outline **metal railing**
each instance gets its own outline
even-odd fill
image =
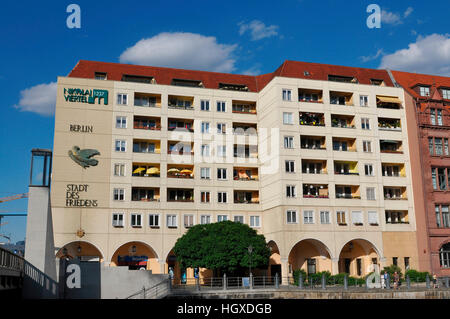
[[[23,273],[24,269],[24,259],[10,251],[0,247],[0,273],[6,272],[6,271],[11,275],[15,274],[19,276]]]
[[[154,286],[149,288],[144,287],[139,291],[127,297],[126,299],[160,299],[165,297],[170,293],[171,289],[171,283],[169,279],[166,279]]]

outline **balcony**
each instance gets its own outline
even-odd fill
[[[238,135],[247,135],[245,136],[252,135],[257,135],[257,124],[237,123],[233,122],[233,134]]]
[[[193,132],[194,132],[194,120],[183,119],[169,118],[168,119],[168,131]]]
[[[401,141],[387,140],[380,140],[380,152],[383,153],[392,153],[403,154],[402,143]]]
[[[258,168],[244,167],[234,167],[233,170],[233,179],[236,181],[255,181],[259,180],[258,172]]]
[[[134,201],[146,201],[144,202],[160,201],[160,192],[159,188],[136,187],[132,187],[132,195],[131,200]]]
[[[192,110],[194,109],[193,105],[194,101],[194,97],[189,97],[179,96],[169,95],[168,100],[168,108],[172,109],[187,110]]]
[[[324,184],[303,184],[303,198],[322,198],[326,199],[330,197],[329,196],[328,185]]]
[[[169,154],[176,155],[194,155],[194,151],[193,150],[194,144],[193,142],[189,143],[190,142],[172,141],[168,141],[168,149],[167,153]]]
[[[233,148],[233,156],[236,158],[257,158],[257,146],[253,145],[237,145],[235,144]]]
[[[354,116],[340,115],[332,114],[331,117],[331,125],[332,127],[343,128],[356,128],[354,122]]]
[[[170,202],[194,202],[194,190],[192,189],[184,189],[172,188],[168,188],[167,191],[167,201]]]
[[[384,118],[378,118],[378,126],[379,130],[392,131],[401,131],[401,124],[400,119]]]
[[[327,174],[327,161],[325,160],[307,160],[303,159],[302,162],[302,173],[305,174]]]
[[[159,117],[152,117],[138,116],[134,116],[134,129],[153,130],[161,130],[161,121]]]
[[[299,102],[304,102],[319,103],[323,103],[323,97],[322,90],[305,89],[299,88],[298,90]]]
[[[135,93],[134,98],[134,106],[145,107],[161,107],[161,95],[157,94],[137,93]]]
[[[332,141],[333,145],[333,151],[343,151],[356,152],[356,139],[354,138],[339,138],[333,137]]]
[[[346,92],[330,91],[330,104],[341,105],[348,106],[352,106],[354,105],[353,100],[353,93]]]
[[[132,176],[139,177],[160,177],[160,164],[142,163],[133,163],[132,170]]]
[[[167,178],[176,178],[189,179],[193,179],[194,177],[194,165],[182,165],[168,164],[167,167]]]
[[[361,199],[361,197],[359,191],[359,186],[355,185],[336,185],[335,188],[336,194],[336,198],[339,199]]]
[[[300,136],[301,142],[300,141],[301,146],[301,150],[302,149],[325,150],[326,149],[325,138],[326,137],[318,136],[310,136],[302,135]]]
[[[236,191],[235,189],[234,194],[234,203],[237,204],[258,204],[259,202],[259,191]]]
[[[385,213],[385,218],[386,224],[409,224],[408,214],[407,210],[400,211],[386,210]]]
[[[376,98],[377,104],[377,108],[394,109],[400,109],[401,107],[402,102],[401,101],[398,97],[382,96],[377,95]]]
[[[323,113],[314,113],[304,112],[300,112],[299,115],[299,123],[300,125],[317,126],[325,126],[324,115]]]
[[[406,187],[385,187],[387,186],[383,187],[384,195],[384,199],[387,200],[407,200],[406,189]]]
[[[353,161],[334,161],[334,173],[338,175],[359,175],[359,173],[357,167],[357,162]]]
[[[248,101],[243,101],[233,100],[232,103],[232,113],[247,114],[256,114],[256,102]]]
[[[144,140],[134,139],[133,142],[133,152],[136,153],[145,153],[160,154],[160,141],[158,140]]]
[[[382,163],[382,176],[387,177],[404,177],[406,176],[405,172],[405,168],[404,164],[398,164]]]

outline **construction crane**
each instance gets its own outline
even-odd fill
[[[1,197],[0,199],[0,203],[2,203],[8,201],[24,198],[28,198],[28,193],[21,193],[23,194],[18,194],[10,196],[5,197]]]

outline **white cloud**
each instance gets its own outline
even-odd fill
[[[405,11],[403,15],[404,17],[405,18],[409,16],[413,11],[414,9],[412,7],[408,7]]]
[[[360,59],[361,59],[363,63],[365,63],[369,61],[377,59],[378,57],[384,54],[383,49],[379,49],[375,55],[367,56],[361,56]]]
[[[261,72],[259,64],[257,65],[255,65],[239,73],[245,75],[249,75],[253,76],[261,74]]]
[[[381,22],[383,23],[395,25],[400,24],[402,23],[401,19],[399,15],[399,14],[394,13],[383,10],[381,12]]]
[[[279,27],[275,25],[266,26],[263,22],[262,22],[258,20],[254,20],[247,24],[243,22],[237,23],[240,27],[239,32],[240,35],[242,35],[248,31],[250,32],[252,41],[255,41],[274,36],[278,35],[277,29],[278,31]]]
[[[191,33],[179,32],[172,33],[164,32],[149,38],[143,39],[139,41],[133,46],[125,50],[120,56],[120,63],[126,63],[167,67],[190,69],[220,72],[230,72],[234,70],[235,59],[231,56],[237,47],[236,43],[232,45],[219,44],[215,37]]]
[[[57,82],[53,82],[46,84],[41,84],[25,89],[20,92],[21,97],[18,104],[13,106],[22,111],[32,112],[37,113],[41,115],[49,116],[53,115],[55,111],[57,88]]]
[[[419,36],[414,43],[410,43],[407,48],[398,50],[391,54],[384,55],[381,61],[380,68],[385,68],[420,73],[450,76],[450,34],[432,34],[425,37]]]

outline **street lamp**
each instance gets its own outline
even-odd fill
[[[251,264],[252,258],[251,260],[253,248],[252,245],[249,245],[248,250],[250,256],[249,271],[249,277],[251,274]]]

